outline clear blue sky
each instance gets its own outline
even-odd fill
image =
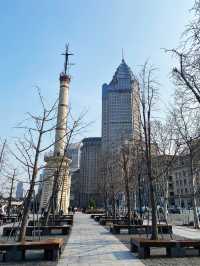
[[[11,0],[9,1],[1,1],[0,12],[0,104],[1,138],[17,135],[17,131],[11,128],[19,121],[23,120],[27,111],[37,112],[38,106],[34,89],[35,84],[41,87],[43,94],[49,102],[53,102],[58,93],[58,81],[59,73],[63,67],[63,57],[59,55],[63,50],[66,42],[70,43],[71,50],[75,53],[72,60],[76,65],[71,68],[72,79],[70,91],[70,101],[74,113],[79,114],[84,108],[88,109],[87,120],[95,122],[83,136],[99,136],[101,132],[101,84],[110,81],[115,70],[121,60],[121,51],[123,46],[126,61],[135,73],[148,57],[155,66],[160,68],[158,75],[162,87],[161,92],[161,98],[167,100],[172,93],[173,87],[169,80],[169,72],[171,64],[171,58],[165,54],[161,48],[172,48],[178,45],[180,35],[191,16],[188,10],[192,7],[193,1],[183,0],[91,0]]]

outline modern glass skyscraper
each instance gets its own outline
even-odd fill
[[[113,147],[119,146],[122,141],[127,140],[131,140],[135,137],[139,130],[139,111],[138,106],[139,102],[138,83],[132,72],[130,68],[126,63],[123,58],[121,63],[118,67],[110,83],[102,85],[102,147],[103,151],[108,150]]]

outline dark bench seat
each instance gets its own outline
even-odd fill
[[[34,230],[36,234],[39,230],[41,235],[47,235],[51,234],[53,230],[57,230],[61,231],[62,234],[65,235],[69,234],[71,227],[70,225],[65,225],[63,226],[27,226],[26,229],[26,235],[28,236],[32,236],[34,234]],[[3,230],[3,236],[16,235],[19,230],[19,227],[4,227]]]
[[[101,218],[102,219],[113,219],[113,217],[112,216],[100,215],[96,215],[94,219],[95,221],[99,222]]]
[[[54,219],[49,219],[48,223],[49,227],[51,225],[62,225],[66,224],[69,225],[73,225],[73,219],[68,218],[66,219],[58,219],[52,220]],[[31,220],[28,222],[28,226],[39,225],[37,226],[42,225],[44,225],[44,219],[40,219],[39,221],[34,220],[36,221]]]
[[[161,247],[166,249],[166,256],[171,257],[184,257],[186,254],[186,248],[193,248],[198,250],[200,256],[200,240],[163,240],[165,239],[157,240],[146,239],[136,238],[131,238],[130,242],[131,246],[131,251],[134,252],[138,252],[140,258],[145,258],[150,257],[150,249],[153,247]]]
[[[125,218],[100,218],[99,222],[101,226],[102,225],[106,225],[108,223],[113,223],[117,224],[122,223],[127,223],[127,219]]]
[[[62,222],[65,223],[72,225],[73,223],[73,217],[55,217],[55,220],[51,215],[49,218],[49,222],[62,223]],[[41,217],[39,220],[42,222],[45,220],[44,217]]]
[[[62,251],[62,249],[64,245],[64,239],[60,238],[53,238],[55,239],[50,239],[38,241],[29,241],[10,243],[0,243],[0,251],[6,252],[6,254],[4,253],[3,259],[5,262],[7,252],[20,252],[21,254],[21,259],[25,259],[25,255],[27,250],[44,250],[44,258],[47,260],[58,260],[59,257]]]
[[[93,219],[95,219],[96,217],[100,217],[98,218],[105,216],[105,214],[91,214],[91,216],[89,216]]]
[[[4,224],[9,223],[14,223],[19,221],[19,218],[16,216],[9,216],[11,217],[6,216],[4,217],[2,217],[3,222]]]
[[[69,219],[73,220],[74,216],[73,214],[67,214],[69,215],[65,214],[67,215],[55,215],[55,219],[59,219],[60,220],[65,219]],[[49,217],[50,219],[54,218],[53,215],[50,215]],[[44,217],[41,217],[41,219],[44,219]]]
[[[120,234],[120,230],[123,229],[127,229],[130,235],[131,234],[138,234],[142,232],[144,234],[150,234],[152,230],[152,226],[150,225],[138,225],[118,224],[114,224],[110,226],[110,232],[112,232],[114,234]],[[159,224],[158,226],[157,224],[158,232],[158,233],[163,234],[172,234],[172,225]]]

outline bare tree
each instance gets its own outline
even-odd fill
[[[10,213],[12,201],[12,197],[13,193],[14,183],[16,175],[16,169],[14,169],[13,172],[11,179],[11,183],[9,196],[8,205],[7,211],[8,217],[10,217]]]
[[[177,65],[173,67],[172,72],[172,76],[174,80],[177,87],[181,90],[183,90],[185,95],[187,94],[188,101],[194,101],[200,104],[200,78],[199,80],[200,74],[200,37],[200,0],[196,0],[193,7],[191,10],[193,13],[193,18],[189,24],[187,25],[185,30],[182,36],[182,40],[181,44],[178,49],[166,50],[177,58]]]
[[[195,167],[200,164],[196,161],[199,161],[199,151],[200,129],[200,108],[190,108],[190,105],[187,100],[183,94],[178,93],[178,97],[176,97],[175,106],[172,111],[172,115],[173,115],[176,134],[180,144],[182,153],[187,156],[188,154],[189,159],[189,163],[190,173],[192,184],[192,201],[194,217],[194,224],[195,228],[199,228],[199,224],[197,208],[197,177],[195,173]]]
[[[30,114],[28,114],[33,122],[33,127],[23,126],[21,127],[28,133],[24,136],[24,140],[20,140],[16,143],[16,147],[18,154],[12,152],[13,156],[27,169],[28,175],[30,182],[26,200],[25,200],[23,212],[21,225],[19,237],[19,241],[23,241],[25,238],[26,227],[30,206],[34,191],[35,184],[38,172],[41,168],[39,165],[40,156],[43,152],[49,148],[49,144],[46,148],[42,147],[43,136],[53,130],[52,126],[46,128],[47,124],[55,118],[54,112],[55,104],[48,110],[44,105],[42,97],[40,95],[40,99],[42,104],[42,114],[38,116]]]
[[[68,127],[67,132],[66,131],[67,137],[65,143],[65,152],[61,158],[61,159],[54,174],[53,184],[51,196],[50,196],[45,219],[45,225],[49,224],[48,223],[49,217],[51,212],[52,212],[54,217],[55,212],[59,213],[61,211],[62,207],[62,202],[64,187],[65,184],[64,181],[66,174],[66,168],[63,172],[63,167],[65,159],[67,155],[67,151],[70,143],[73,136],[85,128],[87,125],[82,122],[83,116],[86,114],[82,114],[76,119],[72,121],[72,126]],[[61,191],[60,200],[60,202],[58,202],[58,195],[59,191]]]
[[[101,170],[103,177],[103,179],[99,182],[99,186],[101,187],[103,195],[104,200],[104,204],[108,210],[108,205],[111,204],[112,215],[114,219],[115,218],[117,214],[117,210],[116,205],[118,196],[121,191],[121,176],[118,170],[119,170],[119,166],[118,162],[119,156],[114,148],[110,150],[102,153]]]
[[[144,65],[139,77],[140,91],[141,116],[142,130],[144,141],[144,151],[146,166],[147,175],[149,184],[149,192],[150,200],[152,211],[152,232],[151,239],[157,239],[157,212],[156,199],[155,182],[152,171],[152,153],[154,152],[152,149],[152,137],[151,139],[152,134],[151,129],[152,131],[152,118],[155,105],[157,102],[157,86],[158,84],[153,77],[155,69],[146,62]]]
[[[133,162],[132,147],[133,147],[132,143],[130,143],[128,141],[121,145],[120,150],[120,155],[119,164],[122,170],[122,181],[124,184],[126,199],[127,209],[127,213],[128,223],[130,226],[131,222],[131,196],[130,194],[132,190],[133,186],[133,170],[132,172],[133,166]]]
[[[108,177],[109,173],[108,168],[109,155],[107,154],[101,154],[101,158],[100,163],[101,164],[100,169],[100,177],[98,180],[97,188],[100,193],[100,197],[103,201],[105,212],[106,216],[108,216],[109,211],[108,207],[109,199],[109,181]]]
[[[56,125],[56,117],[55,113],[56,109],[57,101],[48,109],[45,105],[42,97],[39,91],[39,97],[41,104],[42,110],[40,115],[33,115],[28,113],[29,120],[26,119],[27,125],[21,125],[17,127],[25,131],[23,139],[19,139],[15,144],[16,152],[11,151],[11,152],[15,159],[19,162],[26,173],[27,173],[29,181],[29,186],[26,199],[24,205],[21,224],[19,237],[19,241],[24,241],[25,237],[26,226],[28,218],[28,213],[30,208],[31,202],[34,192],[35,185],[37,182],[36,178],[40,170],[44,169],[44,165],[40,162],[41,156],[55,144],[55,140],[49,143],[48,142],[48,135],[51,140],[51,132],[54,132]],[[70,132],[69,128],[64,136],[65,137],[69,136]],[[42,144],[45,142],[47,144]],[[57,141],[61,140],[56,140]]]
[[[173,116],[172,118],[169,114],[164,121],[154,120],[152,126],[152,139],[153,143],[155,143],[157,151],[155,156],[153,156],[153,173],[157,183],[158,192],[160,192],[160,201],[163,197],[164,209],[164,216],[167,221],[167,210],[169,202],[169,189],[168,185],[169,181],[169,176],[171,176],[171,172],[173,164],[179,149],[179,147],[174,131]]]
[[[3,166],[4,158],[6,144],[7,140],[5,139],[3,142],[0,153],[0,173],[1,171]]]

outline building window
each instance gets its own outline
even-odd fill
[[[169,176],[168,179],[170,181],[172,181],[172,176]]]

